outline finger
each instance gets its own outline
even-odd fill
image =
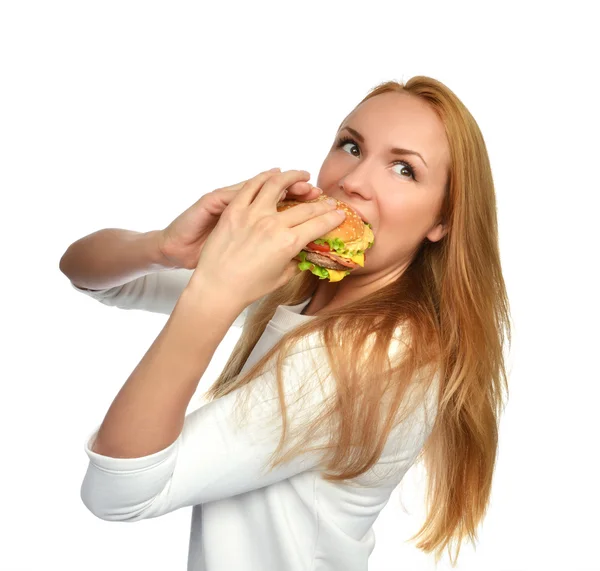
[[[285,209],[277,214],[278,220],[287,228],[295,228],[305,223],[310,220],[334,211],[336,207],[337,201],[331,203],[327,200],[318,200],[318,201],[299,204]]]
[[[285,268],[281,273],[280,277],[275,286],[273,290],[274,291],[285,285],[293,278],[298,274],[302,273],[298,266],[298,261],[291,260]]]
[[[284,283],[287,283],[290,279],[303,272],[298,267],[298,262],[294,260],[291,260],[286,268],[285,273],[285,279]]]
[[[266,180],[254,180],[248,183],[240,192],[239,196],[240,200],[240,204],[248,205],[253,204],[258,208],[263,209],[273,209],[277,203],[281,192],[293,184],[302,181],[306,182],[310,177],[310,173],[302,170],[291,170],[280,173],[273,174]]]
[[[247,179],[243,181],[230,186],[220,188],[220,189],[217,190],[222,190],[226,191],[228,190],[232,190],[236,191],[241,189],[244,185],[252,179]],[[267,171],[263,171],[256,176],[259,176],[264,175],[268,173],[273,173],[280,172],[280,168],[275,168]]]
[[[300,201],[308,201],[316,199],[324,193],[320,188],[315,187],[309,183],[299,182],[294,184],[286,190],[284,189],[279,201],[292,199]]]
[[[342,210],[337,210],[331,205],[329,210],[323,212],[323,207],[320,203],[321,214],[311,218],[293,228],[298,238],[298,242],[294,247],[302,248],[312,241],[337,228],[345,221],[346,213]],[[300,205],[288,210],[292,211],[308,205]]]
[[[295,197],[293,198],[309,195],[314,187],[308,182],[300,181],[301,182],[296,182],[286,189],[283,190],[282,194],[287,193],[285,198],[290,199],[290,197]]]
[[[311,177],[309,172],[302,170],[291,170],[283,173],[278,177],[273,177],[265,184],[263,188],[257,196],[258,199],[262,199],[261,202],[266,204],[269,202],[274,192],[276,197],[275,204],[289,197],[291,188],[295,190],[295,198],[302,191],[305,197],[312,186],[309,184],[307,179]],[[290,196],[294,197],[294,193]]]
[[[225,191],[234,190],[236,191],[242,188],[244,184],[245,184],[251,179],[247,179],[239,183],[229,186],[220,188],[219,190]]]
[[[308,194],[303,197],[304,200],[313,200],[317,198],[323,194],[323,190],[317,187],[312,187]]]
[[[237,191],[235,198],[229,203],[233,206],[238,205],[242,207],[247,207],[253,202],[254,198],[260,191],[263,186],[271,177],[281,174],[272,170],[263,172],[250,179]]]

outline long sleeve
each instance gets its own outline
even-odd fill
[[[71,282],[71,286],[78,292],[83,293],[105,305],[128,310],[140,310],[170,315],[183,291],[188,284],[194,271],[183,268],[169,270],[165,270],[148,274],[119,286],[100,290],[90,290],[78,287]],[[257,301],[244,309],[234,322],[233,326],[242,328],[246,318],[258,302]]]
[[[91,451],[99,426],[86,438],[85,451],[90,461],[81,489],[82,502],[99,518],[114,521],[136,521],[160,516],[183,507],[206,503],[264,487],[318,466],[321,454],[317,451],[306,453],[270,471],[266,471],[268,462],[279,441],[281,422],[274,369],[268,371],[246,385],[216,400],[210,402],[186,416],[181,434],[170,446],[149,456],[128,459],[107,457]],[[292,351],[284,361],[283,378],[289,429],[292,435],[296,427],[310,420],[332,396],[333,383],[319,383],[318,374],[327,368],[324,347],[307,345],[308,341],[304,340],[302,349]],[[248,422],[238,431],[233,405],[242,392],[248,390]],[[328,430],[315,431],[313,445],[323,444],[328,438]]]
[[[246,385],[216,400],[209,402],[186,416],[181,434],[169,447],[149,456],[129,459],[107,457],[91,451],[99,426],[87,438],[84,447],[90,461],[81,489],[81,498],[90,511],[99,518],[111,521],[135,521],[157,517],[181,508],[228,498],[271,485],[300,473],[319,469],[323,452],[311,450],[267,472],[267,465],[278,444],[282,427],[274,368],[268,368],[264,373]],[[318,336],[309,336],[298,343],[285,358],[282,376],[287,413],[289,436],[295,435],[320,414],[335,396],[335,384],[331,376],[325,348],[318,342]],[[377,486],[382,482],[393,487],[416,458],[432,428],[435,417],[436,397],[435,383],[420,407],[405,421],[394,428],[376,466],[361,477],[358,482],[367,486]],[[336,429],[332,423],[314,428],[311,437],[311,448],[324,445]],[[234,409],[235,402],[243,392],[248,398],[247,406],[248,422],[238,429]]]

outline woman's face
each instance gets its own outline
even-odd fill
[[[317,185],[326,194],[341,200],[355,208],[372,227],[375,238],[373,246],[367,250],[365,267],[354,270],[350,276],[357,277],[362,274],[376,274],[378,278],[395,278],[406,268],[425,237],[432,241],[439,241],[446,233],[445,227],[438,222],[449,166],[449,150],[443,124],[432,109],[424,102],[414,96],[396,93],[384,93],[363,102],[343,121],[334,143],[319,172]],[[394,148],[417,152],[420,156],[404,152],[393,152]]]

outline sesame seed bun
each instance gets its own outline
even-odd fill
[[[301,270],[309,270],[321,279],[329,279],[329,281],[339,281],[356,269],[364,265],[365,250],[371,247],[374,239],[372,230],[360,217],[354,209],[342,201],[335,199],[337,208],[346,211],[346,216],[341,224],[320,238],[336,243],[335,249],[329,249],[320,250],[316,243],[309,243],[294,259],[300,262],[299,266]],[[281,212],[297,205],[325,200],[330,197],[324,194],[311,201],[284,200],[277,204],[277,211]]]
[[[346,211],[346,216],[340,225],[322,236],[322,238],[333,239],[338,238],[347,243],[351,243],[363,238],[366,226],[358,214],[349,206],[345,203],[336,199],[337,203],[337,208]],[[285,200],[277,204],[277,211],[280,212],[292,207],[305,203],[319,202],[330,197],[323,194],[313,200],[307,201]]]

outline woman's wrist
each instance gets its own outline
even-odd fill
[[[161,249],[161,240],[162,230],[154,230],[144,233],[144,235],[148,245],[148,254],[149,258],[156,268],[158,270],[178,269],[180,266],[174,264],[173,261],[165,256]]]
[[[129,282],[147,274],[175,268],[171,261],[165,258],[160,249],[159,242],[160,231],[138,232],[124,229],[111,228],[101,230],[78,240],[69,246],[60,261],[60,270],[78,287],[93,290],[109,289]]]

